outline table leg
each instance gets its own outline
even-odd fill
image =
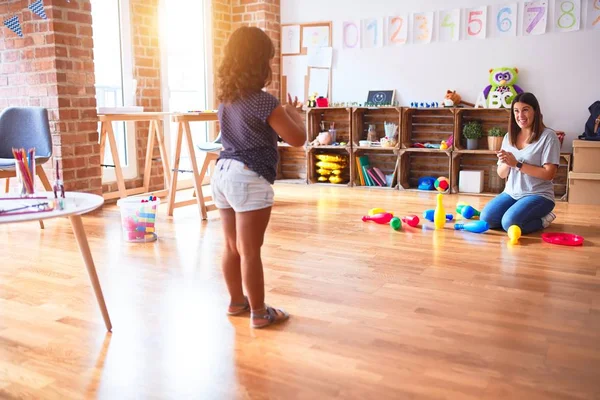
[[[96,271],[84,228],[82,223],[81,216],[77,215],[71,215],[69,217],[80,251],[88,272],[103,318],[108,331],[112,331],[112,326],[98,277]]]
[[[197,196],[196,197],[202,219],[205,220],[207,219],[207,212],[204,200],[202,189],[202,181],[198,170],[197,161],[195,155],[195,150],[193,144],[189,122],[185,121],[184,127],[190,160],[192,165],[193,177],[193,182],[195,191]]]
[[[10,178],[5,178],[5,193],[9,193],[10,187]]]
[[[111,122],[108,122],[105,129],[108,137],[109,144],[111,148],[111,153],[113,158],[113,162],[115,167],[115,172],[118,188],[120,198],[124,198],[128,196],[127,195],[123,176],[119,157],[117,149],[117,146],[115,137]]]
[[[149,187],[151,175],[152,157],[153,153],[154,139],[155,130],[154,129],[154,125],[155,121],[149,120],[149,125],[146,156],[144,172],[143,185],[144,191],[146,194],[149,190]]]
[[[156,136],[158,141],[163,170],[164,175],[166,183],[165,187],[170,187],[171,181],[171,174],[169,162],[168,158],[168,154],[165,143],[164,138],[163,130],[161,125],[162,125],[159,121],[155,121]]]
[[[106,122],[102,121],[101,123],[100,132],[99,144],[100,148],[100,164],[103,165],[104,163],[105,154],[106,138],[106,125],[105,127]]]
[[[169,190],[168,205],[168,215],[173,216],[174,205],[175,201],[175,197],[177,189],[177,178],[180,160],[181,150],[183,131],[183,123],[179,121],[175,149],[175,154],[173,162],[173,174],[171,178],[171,182]]]

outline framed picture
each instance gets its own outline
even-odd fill
[[[374,106],[393,105],[394,103],[395,90],[370,90],[367,97],[366,104]]]

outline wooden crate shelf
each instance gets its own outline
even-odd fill
[[[487,131],[493,127],[499,127],[507,133],[510,119],[510,109],[468,108],[458,108],[456,112],[454,135],[454,149],[459,150],[465,150],[467,146],[466,138],[462,135],[464,125],[468,122],[475,121],[479,121],[482,125],[484,136],[478,140],[478,151],[488,151]]]
[[[278,146],[279,156],[279,162],[277,166],[277,174],[276,181],[282,183],[307,183],[307,155],[305,147],[293,147],[286,144]]]
[[[571,168],[571,161],[572,153],[561,153],[559,167],[556,175],[553,181],[554,187],[555,196],[557,201],[568,201],[568,174]]]
[[[452,174],[451,183],[452,193],[459,193],[459,172],[463,170],[478,171],[484,171],[484,184],[483,195],[495,195],[504,191],[505,181],[497,175],[497,165],[498,159],[494,152],[484,152],[455,150],[452,154]]]
[[[399,159],[396,149],[390,148],[373,148],[364,147],[360,148],[353,148],[353,158],[352,156],[353,167],[351,171],[351,177],[353,185],[357,187],[363,187],[385,189],[392,189],[397,188],[397,178]],[[391,175],[391,186],[371,186],[363,185],[358,174],[358,157],[362,156],[367,156],[369,160],[369,165],[380,169],[386,176]]]
[[[307,114],[306,127],[308,139],[307,144],[309,148],[313,148],[325,147],[328,149],[338,149],[341,147],[351,148],[352,137],[351,130],[352,109],[343,107],[330,107],[326,108],[314,108],[308,109]],[[336,140],[338,143],[345,142],[346,146],[311,146],[310,143],[314,141],[321,131],[321,123],[323,123],[325,130],[329,130],[333,123],[336,130]]]
[[[352,168],[355,168],[352,161],[351,152],[351,148],[342,147],[338,146],[337,148],[327,149],[320,147],[310,148],[307,153],[308,161],[308,183],[311,184],[330,185],[341,186],[346,185],[351,187],[351,174]],[[327,182],[319,182],[318,179],[319,175],[316,171],[320,168],[316,164],[319,160],[314,157],[318,154],[323,154],[342,155],[346,157],[347,160],[343,175],[346,179],[343,183],[335,184]]]
[[[417,190],[418,182],[419,178],[427,176],[438,177],[442,176],[448,178],[452,186],[451,170],[452,164],[451,150],[425,149],[416,149],[402,149],[398,150],[399,161],[398,162],[398,188],[401,190]]]
[[[431,109],[415,108],[404,108],[402,115],[401,144],[400,148],[407,149],[413,148],[414,143],[423,143],[440,144],[442,140],[446,141],[454,135],[455,121],[454,108],[435,108]]]
[[[358,146],[360,140],[367,140],[367,136],[369,125],[374,124],[379,138],[385,137],[385,130],[384,126],[385,122],[394,123],[398,126],[398,139],[402,128],[402,107],[389,107],[371,108],[359,107],[352,110],[352,142],[354,147]]]

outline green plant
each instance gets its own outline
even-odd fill
[[[468,139],[478,139],[482,137],[483,135],[483,129],[481,123],[477,121],[470,121],[465,124],[463,128],[463,136]]]
[[[505,133],[501,128],[497,127],[493,127],[488,130],[487,135],[490,137],[502,137],[506,134]]]

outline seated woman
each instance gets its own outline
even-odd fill
[[[505,190],[486,205],[481,213],[480,219],[486,221],[492,229],[501,227],[506,230],[513,225],[518,225],[524,235],[547,227],[556,217],[552,211],[555,206],[553,185],[552,181],[557,171],[560,155],[560,144],[556,132],[544,126],[538,101],[532,93],[520,93],[512,101],[509,131],[504,138],[501,150],[497,152],[498,162],[497,173],[502,178],[507,178]]]

